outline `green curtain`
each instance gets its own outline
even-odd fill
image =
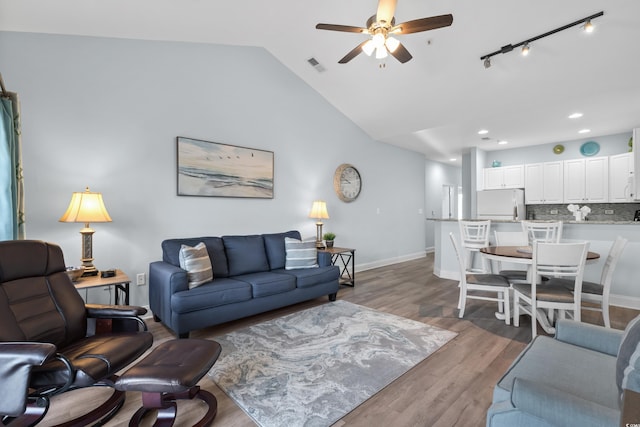
[[[3,91],[0,95],[0,240],[8,240],[25,239],[24,187],[21,152],[20,109],[17,93]]]

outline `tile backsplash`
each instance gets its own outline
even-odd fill
[[[640,203],[613,203],[609,204],[603,203],[583,203],[585,204],[576,204],[581,207],[586,205],[592,210],[587,216],[586,221],[633,221],[636,210],[640,210]],[[574,221],[574,216],[567,208],[569,203],[553,205],[549,204],[541,205],[526,205],[527,219],[546,220],[553,220]],[[612,211],[614,213],[604,213],[606,212]]]

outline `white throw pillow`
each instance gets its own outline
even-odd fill
[[[285,268],[286,270],[311,268],[318,267],[317,258],[317,252],[315,240],[313,241],[303,241],[287,237],[285,237],[285,247],[286,253]]]
[[[191,247],[186,245],[182,245],[180,250],[179,257],[180,267],[187,271],[189,290],[202,284],[213,280],[213,273],[211,261],[208,252],[204,243],[201,242],[194,247]]]

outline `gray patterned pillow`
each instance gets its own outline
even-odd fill
[[[204,243],[200,242],[194,248],[183,244],[180,249],[179,258],[180,267],[187,271],[189,290],[202,284],[213,280],[213,273],[211,261],[206,247]]]
[[[295,239],[289,237],[285,237],[285,249],[286,253],[285,268],[286,270],[311,268],[318,267],[317,258],[317,251],[315,241],[303,241]]]

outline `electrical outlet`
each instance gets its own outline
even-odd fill
[[[558,210],[556,209],[552,209],[551,211],[550,209],[550,214],[553,215],[558,215]]]
[[[136,275],[136,284],[139,286],[145,285],[146,281],[145,273],[140,273]]]
[[[604,213],[606,214],[604,215],[612,215],[614,214],[614,210],[612,209],[605,209]]]

